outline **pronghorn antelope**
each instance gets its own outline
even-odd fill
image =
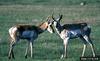
[[[85,50],[88,43],[91,47],[92,53],[93,53],[93,57],[95,57],[95,53],[93,44],[90,38],[91,28],[86,24],[88,23],[84,23],[70,24],[66,24],[62,26],[60,24],[60,20],[62,19],[62,15],[59,15],[59,18],[55,19],[52,14],[52,17],[51,22],[53,22],[54,27],[56,31],[63,40],[64,48],[64,52],[61,56],[61,59],[65,57],[67,57],[67,47],[69,40],[69,39],[80,38],[82,41],[84,45],[83,52],[82,53],[82,57],[84,57]],[[49,20],[50,20],[50,19],[49,18]]]
[[[52,27],[52,23],[49,21],[45,21],[47,22],[44,22],[38,26],[30,25],[25,24],[21,24],[14,26],[9,29],[9,34],[11,38],[10,43],[9,57],[8,55],[9,59],[11,58],[15,58],[14,57],[13,49],[16,43],[21,39],[26,39],[28,41],[28,45],[26,49],[25,56],[26,59],[27,57],[27,53],[30,45],[30,50],[31,48],[30,52],[31,50],[30,54],[31,52],[31,58],[32,56],[32,45],[34,41],[38,36],[38,35],[46,30],[47,30],[51,33],[53,33],[53,31],[54,31]]]

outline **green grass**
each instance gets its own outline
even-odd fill
[[[86,22],[91,26],[92,30],[91,37],[95,46],[96,54],[99,54],[100,56],[100,37],[99,39],[100,33],[100,16],[100,1],[98,0],[0,0],[0,61],[8,61],[9,59],[8,60],[9,43],[9,39],[8,30],[10,27],[20,23],[26,23],[30,24],[37,25],[42,22],[46,21],[46,18],[54,12],[54,16],[56,17],[60,13],[64,15],[62,20],[61,22],[62,24],[69,23]],[[34,57],[32,58],[28,57],[28,59],[25,59],[24,56],[26,46],[27,42],[26,40],[22,40],[19,42],[17,44],[14,49],[15,56],[15,60],[12,59],[12,61],[61,61],[60,57],[62,52],[63,52],[63,43],[62,39],[56,34],[57,33],[51,34],[46,31],[40,35],[39,36],[34,43],[33,53]],[[68,58],[66,59],[62,59],[62,61],[81,61],[79,60],[82,53],[82,49],[83,47],[82,42],[78,39],[73,39],[75,40],[70,40],[68,47]],[[88,46],[88,48],[85,55],[91,55],[90,49]],[[86,2],[86,5],[82,6],[79,4],[84,1]],[[30,56],[30,54],[27,55]]]

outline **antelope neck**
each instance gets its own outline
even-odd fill
[[[60,24],[61,23],[57,23],[55,27],[58,34],[59,33],[60,34],[63,28],[62,27]]]
[[[41,33],[43,32],[47,29],[48,25],[47,27],[47,22],[45,22],[39,25],[39,27],[38,32]]]

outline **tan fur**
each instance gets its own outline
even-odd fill
[[[47,26],[48,28],[48,23],[46,22],[44,23],[42,23],[39,27],[44,30],[46,30]]]
[[[12,42],[10,44],[9,56],[8,56],[10,60],[11,57],[13,57],[14,58],[14,54],[13,54],[13,47],[17,41],[19,41],[19,39],[22,39],[19,37],[19,39],[17,38],[19,34],[19,32],[17,32],[17,31],[19,27],[24,27],[25,29],[24,32],[27,28],[32,27],[32,25],[27,25],[27,24],[19,24],[19,25],[14,26],[9,29],[9,34],[11,38],[10,42]],[[44,30],[48,30],[51,33],[53,32],[52,30],[53,30],[52,27],[50,27],[50,24],[48,24],[48,22],[45,22],[39,25],[39,26],[36,26],[37,28],[41,28],[37,30],[43,30],[42,33]],[[31,57],[32,57],[32,42],[29,41],[30,44],[30,49],[31,49]],[[25,57],[27,57],[27,51],[29,50],[26,48],[26,53],[25,53]],[[19,28],[22,29],[22,28]],[[50,30],[51,29],[51,31]],[[48,29],[49,29],[49,30]],[[39,32],[39,31],[38,31]],[[51,31],[52,31],[52,32]]]

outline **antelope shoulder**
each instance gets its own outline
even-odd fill
[[[67,35],[68,30],[64,29],[65,30],[62,30],[60,34],[59,34],[62,39],[64,39],[68,36]]]

